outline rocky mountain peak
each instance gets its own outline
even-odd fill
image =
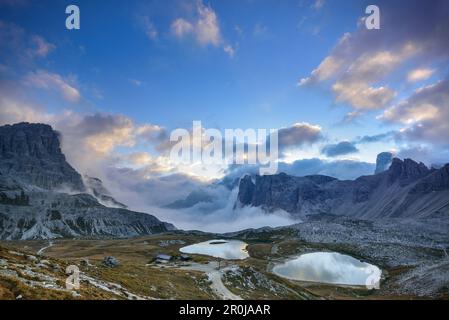
[[[377,155],[376,161],[376,165],[375,174],[377,174],[385,171],[388,170],[388,169],[392,162],[393,158],[393,154],[390,152],[382,152]]]
[[[12,176],[23,183],[49,190],[60,188],[66,188],[79,191],[84,191],[84,185],[80,174],[68,164],[61,150],[59,133],[53,130],[51,126],[44,124],[32,124],[24,122],[0,127],[0,172]]]
[[[390,179],[390,182],[395,182],[393,181],[399,180],[402,186],[410,183],[416,181],[416,180],[425,176],[431,172],[424,163],[420,162],[419,163],[411,159],[407,159],[401,160],[397,158],[394,158],[390,167],[388,171]]]
[[[59,134],[53,130],[51,126],[46,124],[31,124],[26,122],[11,125],[7,125],[0,127],[0,153],[2,157],[9,157],[17,155],[24,156],[29,156],[38,158],[53,157],[57,156],[64,157],[60,149]]]
[[[157,233],[175,229],[173,225],[162,221],[149,214],[127,210],[125,205],[117,202],[103,185],[100,179],[86,176],[84,183],[81,176],[66,160],[60,146],[60,135],[48,125],[42,124],[19,123],[19,124],[0,126],[0,239],[48,239],[64,237],[130,237]]]

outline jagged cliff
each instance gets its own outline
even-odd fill
[[[51,128],[51,126],[44,124],[38,124],[21,123],[13,125],[0,126],[0,172],[5,175],[8,175],[20,182],[45,189],[52,190],[60,188],[67,188],[78,191],[85,191],[81,176],[66,160],[64,155],[61,151],[59,137],[58,133]]]
[[[288,212],[295,217],[302,217],[315,214],[328,214],[345,215],[360,218],[391,218],[395,217],[414,218],[424,218],[434,216],[442,216],[449,217],[449,164],[439,169],[429,169],[422,163],[418,163],[410,159],[401,160],[394,158],[388,170],[371,176],[364,176],[352,181],[343,181],[325,176],[314,176],[298,177],[281,174],[269,176],[244,177],[240,180],[237,206],[253,206],[260,207],[270,212],[280,209]]]
[[[126,206],[116,201],[104,187],[100,179],[85,177],[85,184],[82,177],[66,160],[60,148],[59,135],[49,125],[21,123],[0,127],[0,239],[46,239],[62,237],[128,237],[156,233],[174,229],[173,225],[161,221],[149,214],[125,210]]]

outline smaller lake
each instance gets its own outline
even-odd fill
[[[370,288],[377,288],[379,284],[381,276],[381,271],[378,267],[358,260],[350,256],[334,252],[317,252],[300,255],[296,258],[277,265],[273,269],[273,273],[285,278],[293,280],[305,281],[332,284],[366,286]]]
[[[241,241],[235,240],[211,240],[207,241],[191,245],[180,248],[180,252],[190,254],[195,254],[206,255],[214,257],[219,258],[230,260],[242,260],[250,257],[246,249],[247,245],[246,243]]]

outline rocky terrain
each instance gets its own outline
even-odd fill
[[[149,214],[130,211],[107,190],[100,179],[80,174],[67,162],[61,151],[58,134],[47,125],[22,123],[16,125],[0,127],[0,241],[0,291],[0,299],[396,299],[449,298],[449,218],[449,165],[431,169],[410,159],[391,159],[386,155],[378,157],[378,173],[348,182],[321,175],[298,177],[281,174],[270,176],[246,176],[232,184],[239,187],[237,206],[255,206],[263,208],[268,214],[281,208],[302,221],[289,227],[248,230],[225,234],[213,234],[196,231],[181,231]],[[346,287],[288,280],[272,274],[273,266],[300,254],[319,251],[339,252],[376,265],[383,271],[380,290],[369,290],[364,287]],[[209,256],[193,255],[186,260],[179,252],[180,247],[213,239],[236,239],[247,242],[248,259],[221,261]],[[199,202],[213,201],[210,194],[198,190],[185,199],[172,204],[171,208],[185,208]],[[75,266],[80,269],[80,289],[68,290],[65,284],[67,266]]]
[[[445,299],[449,298],[449,267],[447,225],[441,225],[439,229],[415,222],[406,222],[398,224],[393,221],[380,223],[333,216],[314,216],[313,220],[288,227],[248,230],[227,234],[213,234],[198,232],[174,231],[142,237],[123,239],[57,239],[50,242],[41,240],[15,241],[0,241],[0,299],[254,299]],[[378,266],[383,272],[379,290],[370,290],[363,286],[343,286],[287,280],[272,273],[272,267],[297,255],[320,251],[329,251],[342,253]],[[191,254],[186,261],[180,251],[180,247],[213,239],[236,239],[246,242],[249,258],[242,260],[219,260],[210,256]],[[70,265],[80,268],[80,290],[67,290],[65,286],[66,268]],[[157,256],[166,255],[167,261],[158,261]]]
[[[287,211],[294,217],[301,218],[315,214],[329,214],[342,215],[360,219],[374,219],[393,218],[410,219],[440,217],[449,218],[449,163],[439,169],[429,169],[422,163],[418,163],[410,159],[401,160],[394,158],[388,170],[371,176],[364,176],[352,181],[343,181],[331,177],[318,175],[302,177],[289,176],[283,173],[270,176],[246,176],[240,180],[237,205],[261,207],[269,212],[281,209]]]
[[[173,225],[160,221],[152,215],[127,210],[125,205],[117,202],[103,186],[100,179],[89,177],[83,178],[66,160],[60,148],[59,135],[49,125],[22,123],[0,127],[0,239],[47,239],[63,237],[128,237],[156,233],[174,229]]]

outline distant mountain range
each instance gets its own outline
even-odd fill
[[[0,239],[45,239],[63,237],[127,237],[157,233],[175,229],[173,225],[161,221],[149,214],[130,211],[125,204],[118,202],[104,186],[100,179],[80,174],[69,164],[61,150],[59,134],[48,125],[40,124],[18,123],[20,124],[0,126]],[[299,177],[283,173],[269,176],[247,175],[239,179],[215,183],[215,187],[224,186],[230,189],[238,187],[236,207],[255,206],[269,212],[284,210],[294,218],[303,218],[310,215],[323,214],[342,215],[360,219],[403,218],[411,219],[435,217],[449,218],[449,164],[431,169],[410,159],[401,160],[383,152],[377,159],[376,174],[360,177],[354,180],[342,180],[322,175]],[[193,191],[185,200],[179,200],[167,206],[172,209],[189,208],[200,202],[206,203],[214,201],[214,195],[203,190]]]
[[[44,239],[62,237],[126,237],[151,234],[175,229],[173,225],[161,221],[149,214],[127,210],[125,205],[115,200],[103,185],[100,179],[86,176],[82,177],[66,160],[60,148],[59,134],[48,125],[40,124],[19,123],[19,124],[0,126],[0,239]]]
[[[369,176],[362,176],[355,180],[342,181],[328,176],[316,175],[301,177],[291,176],[282,173],[270,176],[246,176],[240,180],[237,207],[249,206],[260,207],[269,212],[283,210],[298,218],[304,217],[308,215],[323,214],[343,215],[361,219],[398,218],[408,218],[413,219],[435,217],[449,217],[449,163],[439,169],[429,169],[422,163],[418,163],[410,159],[401,160],[395,157],[386,171],[378,169],[379,173]],[[381,159],[383,164],[388,156],[383,155]]]

